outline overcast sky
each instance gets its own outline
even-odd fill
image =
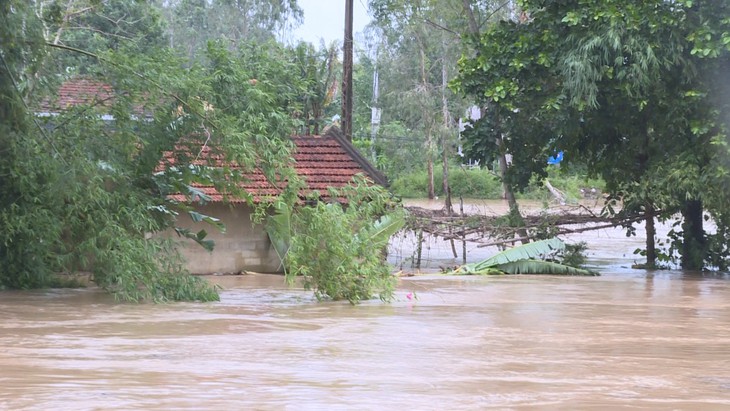
[[[319,46],[320,39],[324,39],[326,44],[335,41],[342,42],[344,35],[344,22],[345,0],[298,0],[298,4],[302,9],[304,13],[304,21],[302,25],[293,32],[293,39],[301,39]],[[371,19],[367,13],[367,0],[354,0],[353,21],[353,29],[354,33],[361,32]]]

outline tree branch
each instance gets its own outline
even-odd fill
[[[134,40],[133,38],[118,34],[106,32],[95,28],[82,26],[74,26],[72,27],[67,27],[64,29],[69,30],[86,30],[96,32],[107,36],[120,38],[126,40],[130,40],[130,41]]]
[[[141,79],[152,84],[165,95],[173,99],[186,108],[192,113],[206,120],[210,124],[212,128],[218,130],[219,128],[204,115],[194,108],[184,100],[175,94],[167,92],[164,87],[144,74],[137,72],[127,67],[104,58],[96,54],[80,49],[64,45],[46,42],[47,46],[73,52],[85,55],[107,63],[127,70]]]
[[[434,22],[429,19],[424,19],[425,22],[437,28],[447,32],[455,35],[460,38],[461,37],[460,33],[459,33],[448,28],[438,24]]]
[[[74,12],[68,12],[64,17],[65,20],[67,20],[71,17],[72,17],[76,15],[82,14],[94,8],[93,6],[89,6],[89,7],[84,8]]]
[[[601,225],[583,227],[575,229],[563,229],[558,231],[554,236],[577,233],[621,226],[627,223],[639,221],[645,218],[643,216],[633,218],[616,222],[609,223]],[[519,237],[485,243],[481,243],[477,245],[477,248],[482,248],[496,245],[500,245],[522,241],[532,240],[536,237],[528,235],[528,236]]]

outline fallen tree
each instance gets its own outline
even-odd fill
[[[609,216],[595,213],[587,207],[579,205],[560,212],[544,212],[537,214],[523,216],[524,226],[517,227],[512,225],[508,215],[461,214],[459,215],[449,214],[445,209],[433,210],[416,207],[406,207],[408,214],[405,230],[426,234],[446,240],[458,240],[477,243],[479,247],[497,246],[526,241],[532,241],[562,235],[616,227],[626,227],[633,223],[644,219],[644,215],[622,216]],[[526,229],[527,236],[517,234]]]

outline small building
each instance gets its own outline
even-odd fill
[[[282,268],[280,260],[263,226],[255,224],[251,221],[252,208],[243,199],[225,198],[212,186],[195,186],[211,199],[206,204],[196,206],[196,211],[219,219],[226,227],[225,234],[213,229],[207,230],[209,239],[215,240],[215,248],[211,253],[191,240],[184,240],[181,251],[187,262],[189,272],[198,274],[219,273],[237,273],[245,271],[268,272],[280,272]],[[342,188],[349,184],[355,175],[362,174],[378,184],[385,186],[387,182],[384,176],[367,161],[335,126],[321,136],[292,136],[295,147],[293,167],[306,184],[299,193],[301,198],[317,190],[326,201],[328,188]],[[262,173],[257,172],[246,175],[241,187],[257,201],[264,201],[279,191],[266,181]],[[181,216],[178,222],[179,227],[196,231],[201,228],[201,223],[195,223]],[[173,199],[186,202],[185,195],[176,195]]]

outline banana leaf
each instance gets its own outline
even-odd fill
[[[194,241],[200,245],[207,251],[212,252],[214,248],[215,244],[213,240],[206,240],[207,234],[206,230],[199,230],[198,232],[194,232],[190,229],[179,227],[174,227],[175,232],[180,236],[186,238],[190,239]]]
[[[274,214],[267,217],[265,229],[274,248],[281,262],[279,269],[285,268],[284,265],[285,258],[291,244],[292,233],[291,226],[291,208],[286,204],[282,202],[274,205],[275,210]]]
[[[473,267],[468,267],[473,271],[480,271],[486,268],[517,261],[531,259],[565,249],[565,243],[557,238],[546,239],[514,247],[499,253],[483,261],[473,264]]]
[[[405,216],[401,213],[393,213],[382,217],[371,226],[363,228],[358,235],[365,241],[370,244],[375,248],[381,248],[387,246],[390,237],[401,229],[405,224]]]
[[[599,274],[589,270],[577,268],[553,262],[539,260],[527,259],[498,265],[493,267],[507,274],[540,274],[563,275],[597,276]]]
[[[504,275],[505,272],[495,267],[487,267],[481,270],[476,271],[472,269],[468,269],[467,266],[462,266],[452,272],[456,274],[471,275]]]

